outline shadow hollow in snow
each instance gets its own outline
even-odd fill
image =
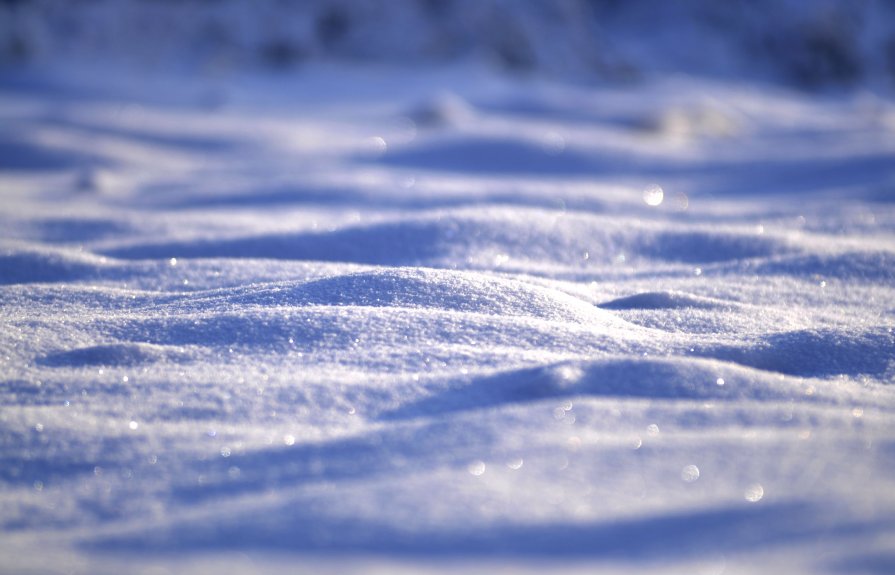
[[[100,124],[95,121],[79,120],[59,114],[49,114],[42,118],[43,124],[54,128],[70,130],[89,139],[107,136],[165,149],[210,153],[231,152],[238,153],[248,144],[237,139],[214,133],[200,134],[195,133],[195,128],[181,128],[165,131],[156,127],[152,128],[148,124],[138,125],[128,125],[124,122]]]
[[[481,138],[477,139],[459,139],[432,143],[405,150],[387,153],[381,161],[389,165],[447,171],[488,174],[525,173],[542,176],[546,174],[592,174],[605,171],[616,163],[625,161],[615,157],[612,163],[597,155],[589,155],[569,150],[553,154],[537,143],[499,138]]]
[[[275,490],[287,485],[293,487],[322,481],[355,481],[399,474],[408,461],[413,461],[415,470],[419,471],[453,465],[458,461],[469,460],[481,451],[481,442],[489,440],[495,432],[484,427],[449,421],[437,421],[421,425],[393,426],[386,430],[330,440],[267,448],[196,463],[189,477],[200,474],[207,478],[205,484],[198,486],[191,481],[177,487],[172,494],[187,506],[211,499]],[[235,465],[240,471],[238,478],[233,480],[227,473]]]
[[[753,161],[701,159],[686,161],[657,157],[648,160],[605,148],[587,151],[566,148],[559,153],[550,153],[544,146],[534,142],[497,137],[455,138],[421,144],[409,149],[390,151],[379,162],[392,166],[441,171],[499,175],[514,174],[528,174],[536,176],[626,176],[656,180],[683,177],[691,179],[696,187],[714,193],[734,196],[815,193],[820,189],[841,188],[874,185],[890,179],[894,172],[891,154],[875,152],[827,159],[819,163],[815,158],[783,158]]]
[[[138,244],[103,250],[106,255],[125,259],[210,258],[260,258],[325,261],[395,266],[427,265],[433,267],[444,267],[464,260],[467,268],[484,267],[495,269],[495,255],[505,256],[509,262],[540,262],[572,266],[578,269],[585,265],[582,255],[586,252],[593,261],[610,261],[622,252],[634,258],[686,263],[710,263],[764,257],[791,252],[794,248],[782,239],[732,231],[714,232],[691,230],[658,230],[641,227],[621,227],[611,218],[579,214],[568,215],[552,210],[529,208],[507,209],[481,213],[458,209],[446,213],[408,216],[398,220],[347,227],[330,232],[279,233],[232,238]]]
[[[83,256],[69,253],[46,251],[18,251],[0,255],[0,285],[50,282],[73,281],[96,276],[99,269],[96,261]]]
[[[190,357],[183,351],[175,348],[139,343],[126,343],[91,346],[79,348],[68,351],[50,353],[39,359],[36,363],[53,367],[75,367],[100,365],[107,366],[130,366],[161,361],[185,361]]]
[[[749,507],[733,506],[590,523],[552,523],[537,525],[468,525],[461,529],[439,529],[426,526],[396,527],[392,525],[355,519],[336,519],[308,510],[307,503],[299,502],[200,523],[191,520],[166,529],[142,530],[135,534],[110,536],[84,541],[83,546],[92,550],[159,552],[198,552],[222,549],[301,551],[337,551],[362,555],[385,553],[390,554],[438,556],[458,558],[521,556],[536,558],[596,558],[637,562],[648,560],[684,558],[790,545],[805,541],[841,537],[871,536],[891,526],[877,522],[851,522],[829,525],[816,508],[807,503],[769,504]]]
[[[735,304],[729,302],[677,292],[665,291],[661,292],[645,292],[615,299],[599,304],[598,307],[609,310],[639,310],[679,309],[694,308],[711,310],[733,307]]]
[[[749,271],[753,273],[796,276],[812,279],[818,277],[836,278],[841,280],[887,282],[895,281],[895,254],[882,251],[872,252],[849,252],[831,255],[823,254],[789,255],[760,262]]]
[[[895,552],[891,553],[879,553],[861,554],[848,557],[834,564],[834,571],[847,574],[862,573],[870,575],[890,575],[895,572]]]
[[[0,437],[5,442],[21,446],[19,450],[11,451],[0,458],[0,480],[13,484],[32,486],[36,479],[48,484],[61,484],[65,481],[87,476],[92,477],[97,466],[109,469],[119,468],[122,464],[143,465],[139,461],[141,450],[139,444],[142,440],[131,436],[113,436],[95,437],[89,442],[83,442],[76,437],[67,442],[64,449],[57,445],[49,445],[35,433],[30,437],[5,430]]]
[[[31,223],[31,227],[35,229],[37,235],[44,241],[61,243],[91,241],[134,232],[132,227],[126,223],[106,219],[90,218],[44,218]]]
[[[762,236],[714,232],[716,233],[694,231],[685,233],[676,231],[669,231],[641,237],[632,250],[645,257],[667,261],[690,263],[711,263],[752,258],[767,257],[787,250],[784,244],[778,240]]]
[[[804,377],[828,377],[838,375],[858,376],[866,375],[884,379],[891,379],[890,375],[895,375],[895,334],[887,328],[877,328],[858,333],[850,334],[832,330],[802,330],[774,334],[751,346],[722,346],[696,351],[700,355],[720,359],[763,370]]]
[[[95,165],[99,163],[96,158],[85,154],[67,150],[56,150],[20,141],[0,140],[0,173],[7,171],[20,171],[41,170],[45,171],[62,170],[90,165]]]
[[[755,372],[747,372],[733,365],[724,366],[698,359],[662,359],[648,360],[642,359],[611,359],[589,362],[564,362],[547,366],[507,371],[480,378],[457,380],[429,397],[386,414],[385,418],[404,419],[437,415],[449,412],[483,409],[555,398],[581,396],[612,397],[638,397],[654,399],[775,400],[792,398],[800,392],[786,383],[773,381]],[[716,380],[722,373],[726,382],[724,386],[717,385]]]
[[[107,255],[128,259],[146,259],[175,257],[188,258],[260,258],[350,262],[381,265],[416,265],[443,256],[448,248],[443,243],[439,227],[424,222],[398,222],[367,227],[347,228],[333,232],[321,233],[272,234],[230,239],[193,241],[138,245],[106,250]]]

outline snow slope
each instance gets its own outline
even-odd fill
[[[0,92],[0,496],[0,571],[9,573],[502,572],[890,573],[895,566],[895,207],[895,103],[881,95],[815,96],[725,82],[668,77],[628,86],[572,86],[503,77],[469,65],[431,70],[313,65],[292,76],[243,75],[237,84],[153,75],[92,77],[88,71],[6,74]]]

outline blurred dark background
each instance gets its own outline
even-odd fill
[[[0,67],[61,65],[72,62],[175,71],[214,76],[249,69],[288,71],[315,62],[339,61],[408,65],[427,65],[479,60],[515,74],[541,74],[581,80],[633,81],[653,73],[677,73],[780,83],[810,89],[868,86],[891,88],[895,83],[895,0],[680,0],[672,2],[635,0],[249,0],[0,0]]]

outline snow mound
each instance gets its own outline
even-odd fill
[[[732,303],[683,293],[669,292],[644,292],[602,303],[597,306],[604,309],[617,310],[650,309],[679,309],[684,308],[709,309],[707,310],[730,307]]]
[[[508,316],[524,316],[557,321],[592,322],[607,323],[607,316],[588,303],[563,293],[518,281],[491,277],[475,273],[407,268],[358,273],[316,280],[295,286],[283,285],[254,287],[250,292],[225,298],[236,305],[319,306],[359,306],[389,308],[427,308],[464,313],[479,313]]]
[[[130,343],[128,344],[114,344],[90,346],[49,354],[38,360],[40,364],[56,367],[107,366],[133,366],[158,362],[184,360],[189,358],[187,353],[179,349],[141,343]]]

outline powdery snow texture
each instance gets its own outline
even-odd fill
[[[505,80],[470,69],[413,75],[308,68],[293,79],[250,78],[228,89],[150,79],[141,91],[108,81],[88,91],[75,81],[49,88],[27,79],[0,90],[0,230],[0,486],[1,572],[176,573],[528,570],[540,572],[889,573],[895,566],[895,333],[895,106],[886,99],[819,98],[676,79],[622,88],[585,88]]]

